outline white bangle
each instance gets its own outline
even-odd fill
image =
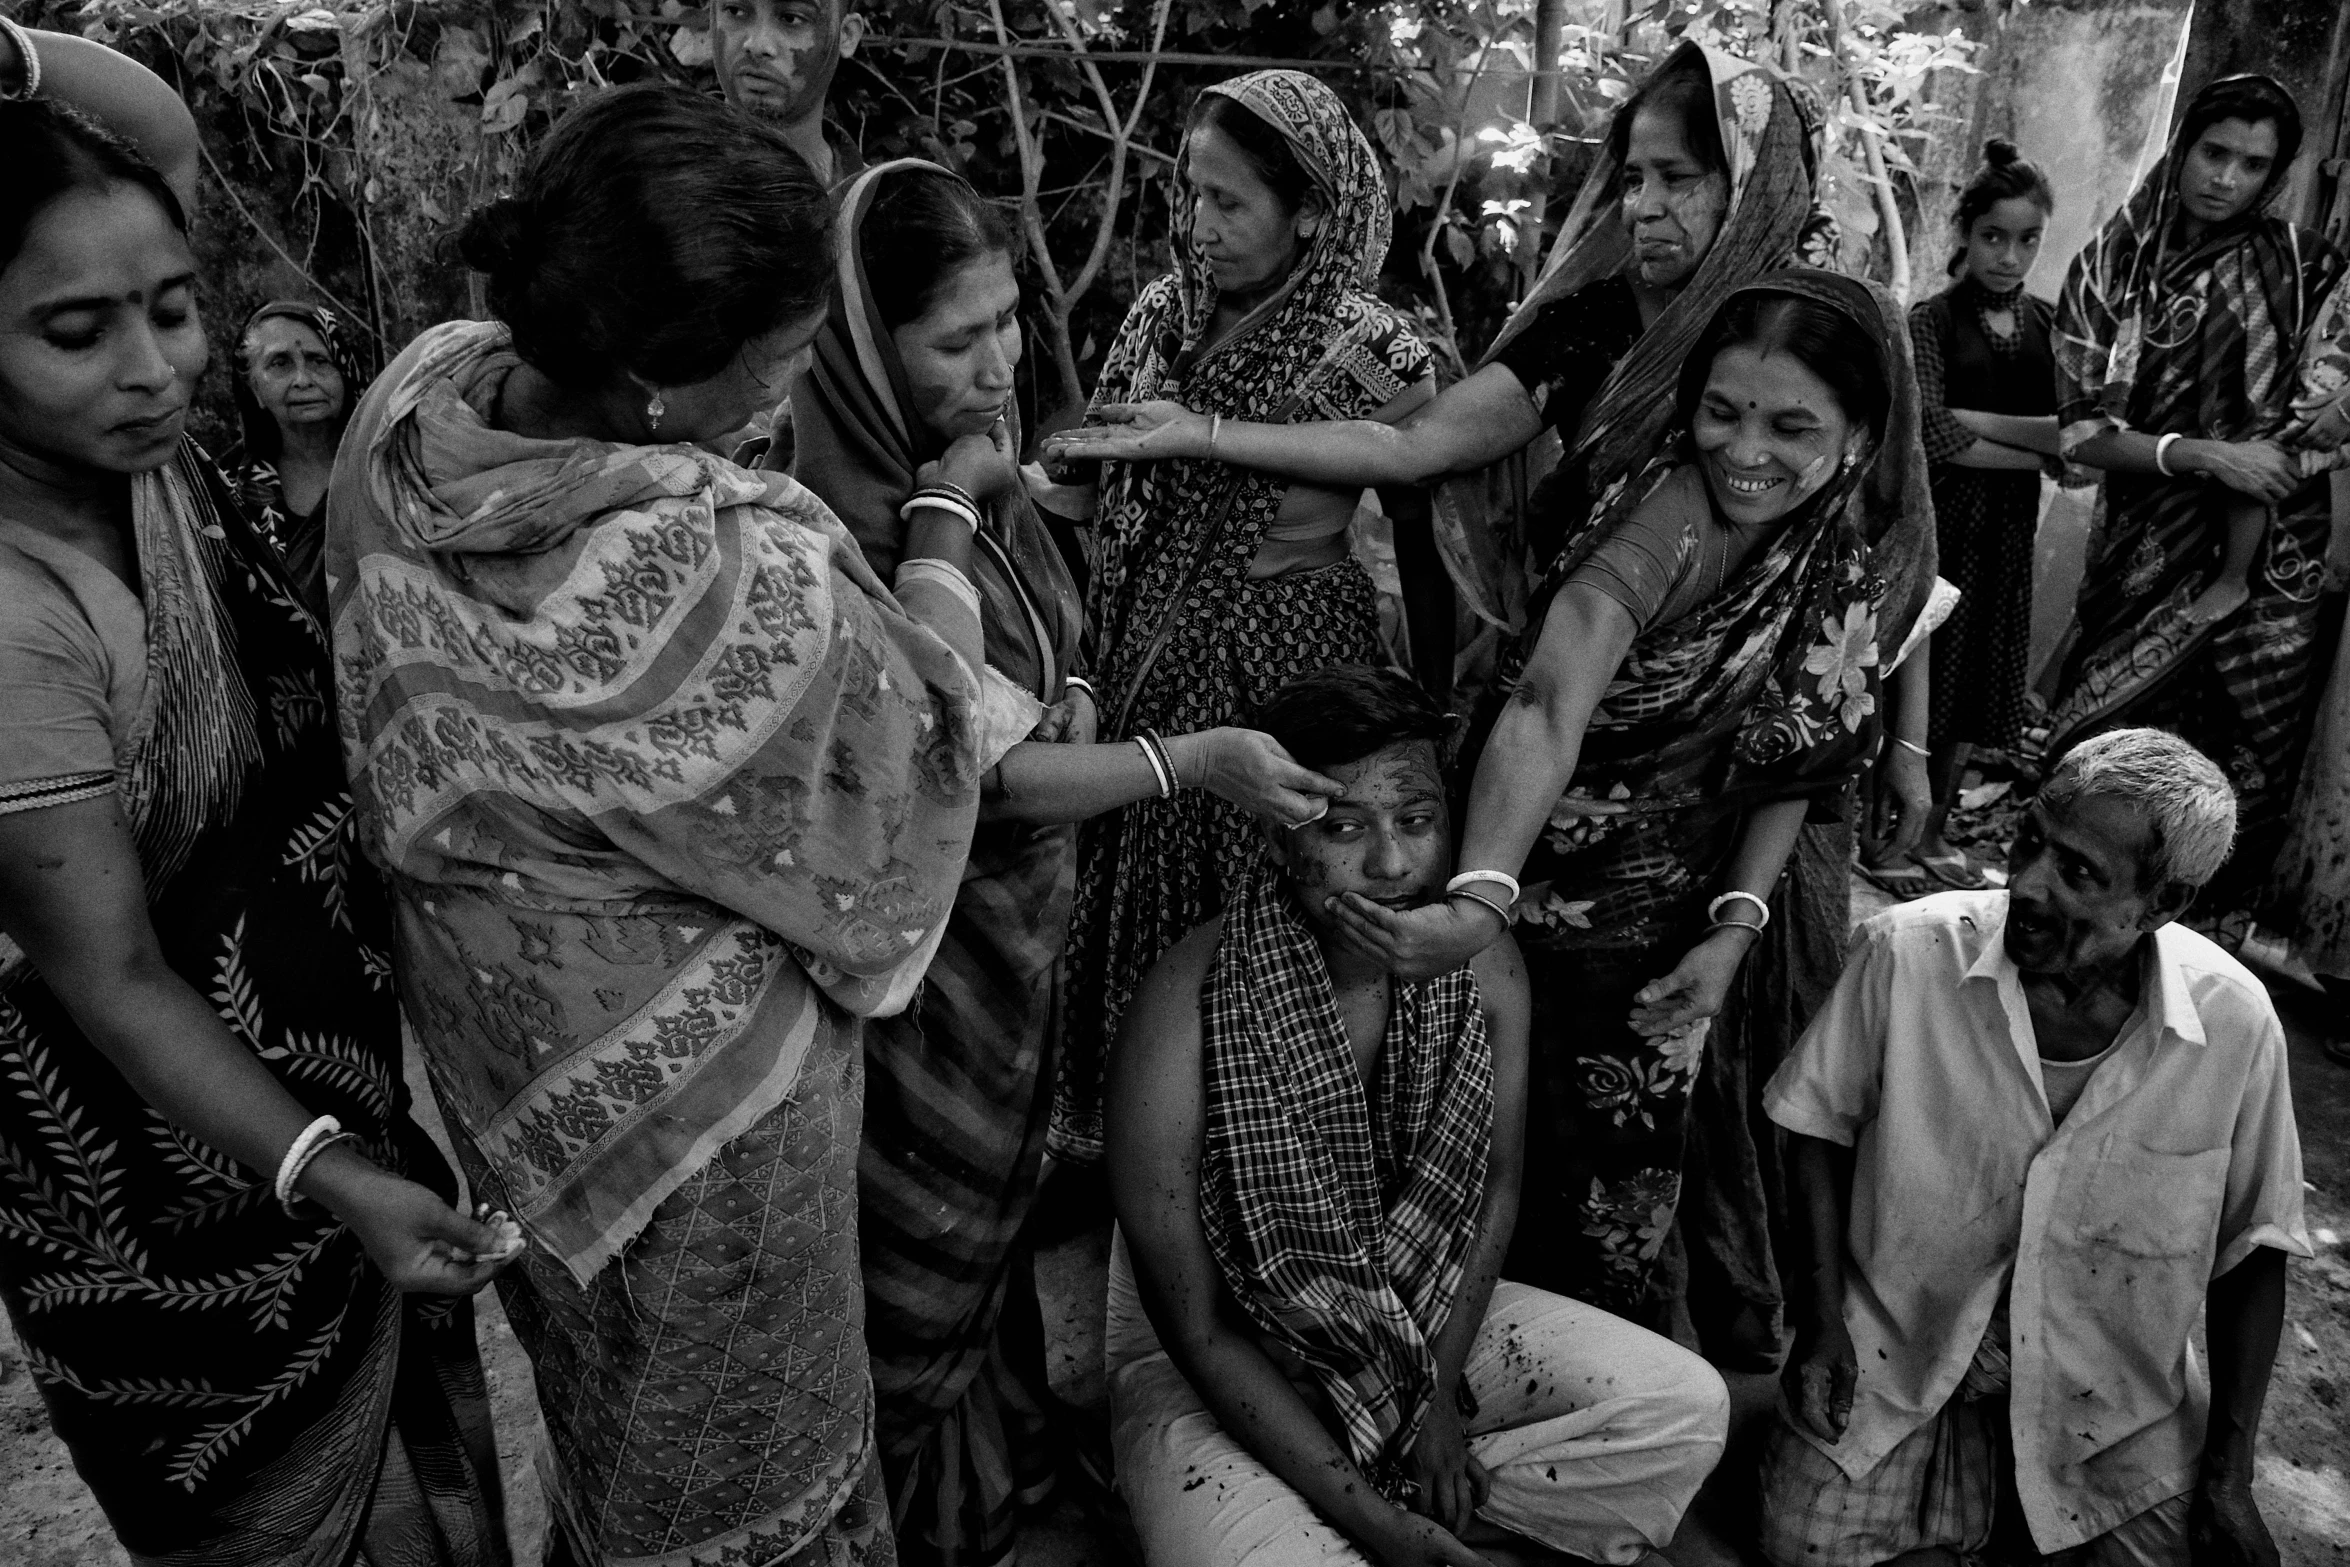
[[[980,519],[973,509],[958,499],[942,494],[923,492],[915,495],[901,506],[899,514],[902,520],[909,520],[913,510],[924,508],[946,512],[966,524],[976,533],[980,526]]]
[[[0,16],[0,28],[14,43],[22,61],[23,82],[21,87],[13,92],[0,94],[0,101],[12,99],[29,99],[37,95],[41,82],[41,62],[36,48],[28,31],[19,24],[4,16]]]
[[[1098,693],[1090,680],[1083,676],[1071,674],[1064,677],[1063,690],[1065,696],[1070,689],[1082,690],[1098,704],[1099,698]]]
[[[1219,413],[1212,415],[1207,455],[1210,460],[1217,460],[1217,451],[1222,415]]]
[[[2165,433],[2158,438],[2155,453],[2155,464],[2158,472],[2167,477],[2175,477],[2179,476],[2169,466],[2167,456],[2169,448],[2175,443],[2184,438],[2180,432]]]
[[[1133,741],[1141,750],[1155,778],[1159,794],[1162,799],[1172,798],[1176,792],[1173,781],[1169,775],[1169,768],[1150,739],[1144,736],[1136,736]]]
[[[289,1146],[279,1165],[273,1185],[274,1194],[281,1207],[290,1207],[293,1184],[324,1141],[342,1132],[341,1124],[334,1116],[319,1116],[304,1128]]]
[[[1771,918],[1771,911],[1766,899],[1759,894],[1741,890],[1731,890],[1715,898],[1707,905],[1706,912],[1709,922],[1720,923],[1720,911],[1724,904],[1738,900],[1744,900],[1754,905],[1759,912],[1761,923],[1755,927],[1758,931],[1768,926]]]
[[[1931,759],[1931,748],[1897,735],[1891,737],[1894,744],[1921,757]]]
[[[1444,888],[1447,895],[1464,890],[1470,884],[1482,881],[1496,883],[1507,891],[1507,904],[1514,907],[1522,898],[1522,888],[1515,877],[1497,870],[1467,870],[1449,879]]]

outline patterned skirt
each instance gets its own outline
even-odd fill
[[[1050,1144],[1055,1155],[1090,1164],[1102,1156],[1102,1069],[1133,992],[1151,965],[1181,938],[1223,909],[1227,889],[1237,889],[1260,855],[1260,831],[1253,817],[1201,790],[1190,788],[1167,800],[1149,799],[1094,819],[1083,830]],[[1167,737],[1245,721],[1255,707],[1293,679],[1338,663],[1384,665],[1373,584],[1361,566],[1350,557],[1325,567],[1244,582],[1224,614],[1221,661],[1165,683],[1167,694],[1156,709],[1137,708],[1129,729],[1153,728]]]
[[[555,1525],[573,1561],[598,1567],[893,1567],[896,1557],[873,1446],[873,1421],[856,1242],[856,1165],[862,1082],[861,1030],[820,1029],[791,1098],[724,1146],[656,1208],[645,1228],[583,1288],[562,1264],[534,1248],[497,1279],[502,1304],[531,1358],[551,1451],[540,1464]],[[452,1118],[451,1134],[476,1194],[505,1207],[506,1188]]]
[[[1962,593],[1947,622],[1933,636],[1935,666],[1965,676],[1933,681],[1930,730],[1936,745],[1953,742],[2009,749],[2019,742],[2029,721],[2027,700],[2032,613],[2032,578],[2041,486],[2038,474],[1971,470],[1938,464],[1931,470],[1940,573]]]

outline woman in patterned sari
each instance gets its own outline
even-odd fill
[[[2063,446],[2069,456],[2104,468],[2105,521],[2079,595],[2077,633],[2051,723],[2050,756],[2107,727],[2146,724],[2176,730],[2227,769],[2239,798],[2239,838],[2229,865],[2206,891],[2205,912],[2239,935],[2281,843],[2300,749],[2305,742],[2330,505],[2324,477],[2308,481],[2273,436],[2289,421],[2304,341],[2343,263],[2325,239],[2266,213],[2300,142],[2300,116],[2289,94],[2266,76],[2235,76],[2208,85],[2191,103],[2163,161],[2074,263],[2059,302],[2054,348]],[[2229,614],[2206,615],[2195,602],[2220,576],[2227,509],[2247,495],[2274,508],[2247,602]]]
[[[1263,421],[1401,418],[1434,394],[1430,353],[1403,318],[1368,291],[1389,251],[1391,204],[1373,149],[1333,92],[1309,76],[1279,69],[1242,76],[1203,91],[1178,160],[1176,270],[1146,287],[1120,329],[1094,393],[1095,406],[1177,394],[1219,419]],[[1296,676],[1336,663],[1383,663],[1371,580],[1345,547],[1359,485],[1329,489],[1228,466],[1205,450],[1179,461],[1107,463],[1101,473],[1090,601],[1106,737],[1203,730],[1230,722]],[[1164,950],[1213,913],[1257,858],[1260,835],[1239,808],[1195,794],[1145,801],[1090,824],[1084,833],[1069,960],[1069,993],[1051,1135],[1055,1151],[1089,1163],[1101,1154],[1101,1067],[1137,981]],[[1413,502],[1401,491],[1382,494],[1389,516],[1407,515]]]
[[[486,1567],[507,1561],[498,1474],[468,1295],[496,1270],[493,1231],[453,1210],[454,1178],[407,1115],[382,892],[352,848],[323,631],[183,424],[207,359],[183,217],[195,195],[196,127],[166,85],[124,58],[82,38],[9,30],[0,45],[0,89],[35,80],[39,93],[0,103],[12,178],[0,207],[0,1294],[56,1430],[132,1560],[202,1567],[343,1567],[350,1562]]]
[[[779,134],[695,93],[650,84],[610,92],[570,112],[537,147],[516,195],[473,214],[462,238],[498,319],[430,329],[385,372],[353,418],[331,490],[329,534],[343,731],[366,847],[394,880],[401,993],[468,1178],[518,1219],[536,1244],[503,1282],[506,1309],[531,1357],[553,1452],[546,1479],[563,1563],[828,1567],[891,1561],[859,1290],[856,1182],[865,1020],[904,1010],[942,938],[972,837],[980,773],[1038,717],[1034,697],[980,703],[981,632],[970,523],[930,502],[909,508],[893,597],[825,506],[785,475],[744,470],[703,449],[776,402],[826,318],[833,213],[826,193]],[[981,748],[999,708],[1008,738]]]
[[[1611,487],[1568,537],[1487,702],[1454,892],[1443,903],[1400,913],[1351,897],[1335,911],[1360,943],[1407,976],[1447,972],[1497,937],[1516,909],[1532,987],[1536,1040],[1522,1218],[1507,1276],[1634,1316],[1678,1207],[1684,1122],[1710,1025],[1769,919],[1767,902],[1814,804],[1838,806],[1876,742],[1880,618],[1898,588],[1877,573],[1862,493],[1892,410],[1897,320],[1881,290],[1828,272],[1786,268],[1735,291],[1706,326],[1683,368],[1675,397],[1681,433],[1650,468]]]
[[[903,1560],[986,1567],[1011,1551],[1021,1509],[1052,1477],[1042,1421],[1043,1349],[1032,1284],[1016,1239],[1038,1193],[1049,1094],[1040,1093],[1076,871],[1075,821],[1160,794],[1150,761],[1137,745],[1093,745],[1096,712],[1082,668],[1083,605],[1071,573],[1014,465],[1011,392],[1021,349],[1016,229],[963,179],[932,163],[901,159],[863,172],[843,193],[836,293],[811,369],[794,386],[795,474],[836,512],[877,572],[893,569],[904,548],[903,506],[923,483],[953,484],[987,508],[973,555],[989,668],[1039,707],[1043,721],[982,780],[981,826],[919,1004],[866,1028],[866,1117],[859,1169],[861,1252],[881,1451]],[[1317,780],[1260,732],[1226,728],[1166,738],[1166,759],[1179,776],[1242,808],[1295,818],[1313,810]]]

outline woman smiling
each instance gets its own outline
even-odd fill
[[[1570,537],[1530,609],[1527,632],[1501,664],[1469,800],[1453,897],[1401,914],[1350,895],[1333,910],[1359,943],[1407,975],[1448,972],[1498,937],[1514,904],[1532,983],[1536,1039],[1555,1043],[1535,1056],[1524,1210],[1507,1275],[1627,1314],[1637,1312],[1678,1199],[1684,1119],[1708,1030],[1748,951],[1769,923],[1768,900],[1812,802],[1840,794],[1877,742],[1878,595],[1856,494],[1887,426],[1894,363],[1882,298],[1868,285],[1812,269],[1788,269],[1735,291],[1705,326],[1675,389],[1679,435],[1648,471],[1614,485]]]

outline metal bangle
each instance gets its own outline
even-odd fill
[[[0,101],[31,98],[37,95],[41,84],[41,61],[36,47],[28,31],[12,19],[0,15],[0,32],[5,32],[15,45],[22,61],[22,85],[13,91],[0,94]]]
[[[1514,916],[1511,910],[1493,899],[1468,888],[1458,888],[1450,891],[1445,895],[1449,898],[1465,898],[1484,906],[1496,913],[1501,919],[1505,929],[1514,923]]]
[[[1930,759],[1932,754],[1930,748],[1899,736],[1892,736],[1893,743],[1900,748],[1907,750],[1921,757]]]
[[[1071,688],[1083,690],[1098,703],[1099,693],[1089,679],[1079,675],[1071,674],[1064,676],[1063,685],[1064,695]]]
[[[1172,798],[1175,791],[1165,762],[1147,738],[1137,735],[1133,741],[1140,748],[1153,775],[1161,799]]]
[[[1165,797],[1171,797],[1183,784],[1164,739],[1153,729],[1146,728],[1140,732],[1155,752],[1164,770],[1169,785]]]
[[[1730,890],[1713,899],[1706,907],[1708,920],[1720,925],[1720,910],[1724,904],[1738,900],[1744,900],[1754,905],[1760,913],[1761,923],[1753,927],[1759,931],[1770,923],[1771,913],[1767,900],[1759,894],[1741,890]]]
[[[1708,926],[1709,933],[1727,928],[1738,928],[1761,934],[1765,927],[1761,924],[1746,921],[1728,920],[1717,920]]]
[[[1217,452],[1222,416],[1220,412],[1211,416],[1210,435],[1207,454],[1210,460],[1217,460]]]

